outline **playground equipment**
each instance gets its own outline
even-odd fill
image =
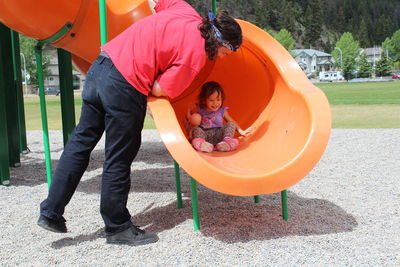
[[[208,61],[204,68],[183,95],[171,102],[163,98],[149,97],[149,105],[162,139],[175,161],[175,168],[177,177],[178,207],[180,202],[179,164],[192,178],[192,197],[195,229],[199,228],[197,204],[196,181],[216,191],[237,196],[257,196],[263,194],[282,192],[284,216],[287,220],[286,189],[298,182],[311,170],[321,157],[328,141],[330,131],[331,119],[329,105],[323,93],[309,81],[290,54],[275,40],[264,31],[245,21],[239,21],[243,31],[244,42],[239,51],[215,62]],[[52,40],[51,45],[70,51],[75,63],[82,71],[86,71],[99,52],[99,14],[97,10],[98,3],[94,0],[72,0],[55,3],[49,0],[42,0],[40,4],[36,3],[37,9],[34,13],[28,0],[11,1],[0,0],[0,21],[17,31],[40,40]],[[232,152],[201,153],[194,150],[187,139],[182,122],[188,103],[194,103],[200,86],[208,80],[217,81],[223,86],[227,96],[226,105],[230,107],[230,113],[242,127],[255,126],[256,130],[253,135],[240,139],[239,149]],[[102,43],[106,40],[106,32],[111,39],[128,26],[141,18],[150,14],[146,0],[114,1],[109,0],[107,6],[100,4],[100,10],[107,10],[107,31],[102,30]],[[64,29],[64,35],[51,38]],[[35,13],[34,18],[28,15]]]

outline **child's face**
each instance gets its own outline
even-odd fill
[[[214,92],[214,93],[210,95],[207,99],[205,104],[207,111],[211,112],[215,112],[216,111],[221,107],[222,103],[222,96],[218,92]]]

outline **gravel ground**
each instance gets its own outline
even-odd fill
[[[28,145],[32,152],[22,157],[22,167],[11,169],[11,187],[0,187],[0,266],[54,265],[99,266],[314,266],[400,266],[400,141],[400,129],[359,130],[348,130],[334,129],[326,152],[313,171],[296,185],[288,189],[289,210],[290,218],[287,222],[281,218],[279,193],[261,196],[261,202],[256,205],[251,197],[236,197],[219,194],[199,185],[199,202],[202,230],[194,233],[190,202],[190,188],[188,175],[182,174],[182,190],[184,194],[184,209],[176,209],[173,162],[161,141],[157,132],[152,130],[144,131],[142,148],[133,164],[132,185],[128,206],[133,216],[133,221],[147,230],[157,232],[160,238],[158,243],[138,247],[118,246],[105,244],[102,219],[99,214],[99,191],[103,154],[104,140],[100,142],[93,153],[91,163],[65,213],[69,232],[65,235],[48,232],[36,226],[40,203],[46,196],[44,157],[41,132],[28,132]],[[60,132],[50,132],[53,165],[54,169],[62,149],[62,137]]]

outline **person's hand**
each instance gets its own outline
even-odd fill
[[[257,127],[252,126],[244,130],[240,129],[238,130],[239,134],[243,136],[247,136],[251,134],[256,128]]]

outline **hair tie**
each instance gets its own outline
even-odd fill
[[[221,45],[233,51],[237,51],[239,48],[239,46],[234,46],[224,39],[222,34],[218,28],[216,26],[214,22],[216,18],[214,14],[210,9],[208,12],[208,17],[210,21],[212,30],[213,30],[214,36],[215,38],[220,44]]]
[[[211,23],[213,24],[214,20],[215,20],[215,16],[213,12],[210,10],[208,12],[208,17]]]

